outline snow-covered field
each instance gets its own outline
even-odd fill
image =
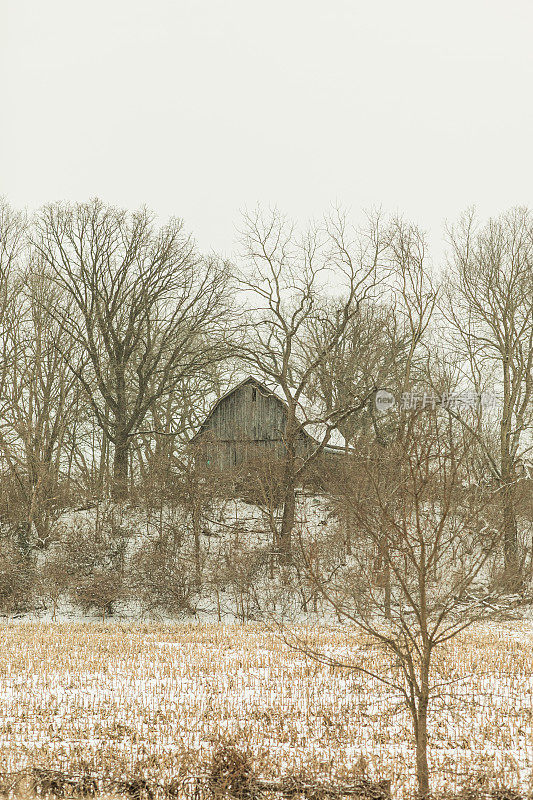
[[[140,773],[159,779],[202,770],[220,737],[231,737],[238,747],[252,750],[256,771],[267,778],[302,772],[328,780],[358,774],[391,779],[396,797],[414,789],[411,722],[397,694],[365,676],[317,663],[285,645],[278,634],[261,626],[150,624],[18,622],[2,624],[0,656],[0,763],[4,772],[16,771],[29,765],[113,775]],[[449,789],[473,779],[533,791],[533,628],[531,622],[511,622],[472,628],[443,648],[437,656],[437,689],[430,721],[430,758],[434,789]],[[317,647],[332,653],[346,651],[343,630],[307,629]],[[386,668],[384,657],[366,650],[360,657],[377,669]]]

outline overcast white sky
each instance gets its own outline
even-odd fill
[[[515,204],[531,204],[533,188],[533,0],[215,0],[0,0],[1,73],[0,190],[14,205],[33,208],[48,200],[83,200],[96,195],[108,202],[132,208],[144,203],[163,216],[180,215],[203,248],[231,254],[240,208],[268,202],[300,220],[320,215],[335,201],[357,213],[372,204],[403,213],[429,230],[437,248],[444,219],[454,219],[467,205],[476,204],[485,216]]]

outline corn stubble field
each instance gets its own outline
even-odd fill
[[[2,624],[0,658],[0,769],[4,775],[33,767],[118,778],[136,775],[159,783],[204,771],[215,748],[225,739],[251,755],[255,771],[266,779],[298,774],[321,781],[348,780],[360,775],[372,780],[391,779],[394,797],[409,796],[414,790],[414,755],[410,720],[395,692],[365,676],[318,663],[287,647],[276,633],[258,625],[243,626],[156,624],[110,625],[21,622]],[[443,647],[436,655],[438,688],[430,720],[430,763],[434,790],[452,790],[473,781],[480,785],[513,787],[525,795],[533,791],[533,642],[531,622],[512,622],[471,628]],[[330,654],[346,652],[346,638],[341,630],[312,629],[313,644]],[[388,669],[385,656],[363,650],[367,666]]]

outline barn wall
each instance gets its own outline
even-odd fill
[[[218,439],[231,440],[242,438],[257,440],[263,440],[282,439],[285,425],[285,413],[281,402],[276,398],[270,395],[266,395],[257,387],[250,383],[239,387],[220,402],[205,425],[205,430],[210,430]],[[255,389],[255,401],[253,398]]]
[[[284,445],[283,441],[285,425],[286,411],[281,401],[273,395],[268,394],[252,381],[239,387],[222,399],[202,427],[202,434],[206,434],[206,456],[209,462],[218,469],[224,470],[240,464],[257,454],[258,447],[278,457],[284,454]],[[302,439],[302,452],[305,447]]]

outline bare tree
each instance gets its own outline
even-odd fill
[[[135,449],[136,460],[141,477],[145,482],[151,478],[158,481],[162,488],[168,483],[172,484],[176,472],[180,472],[184,466],[184,450],[206,416],[215,398],[221,397],[227,387],[226,362],[217,362],[204,369],[201,374],[196,374],[185,377],[175,387],[157,400],[148,411],[141,430],[139,430]]]
[[[376,387],[384,388],[389,385],[394,367],[399,355],[400,343],[389,335],[395,324],[390,307],[384,303],[378,305],[362,304],[359,314],[350,320],[338,342],[318,365],[310,377],[307,394],[312,401],[323,406],[328,412],[336,408],[347,408],[355,396],[372,398],[364,409],[345,418],[338,426],[346,442],[346,449],[354,445],[358,434],[371,428],[374,417],[373,393]],[[314,359],[316,353],[322,351],[330,332],[327,318],[315,321],[315,327],[310,327],[308,349],[309,360]],[[336,306],[332,303],[330,317],[337,313]]]
[[[245,301],[251,308],[248,338],[241,348],[242,358],[281,391],[287,407],[284,443],[283,513],[280,528],[279,539],[282,561],[289,564],[291,555],[291,536],[295,519],[295,488],[309,466],[320,456],[335,430],[343,420],[365,405],[368,397],[349,396],[342,405],[327,409],[310,409],[304,399],[317,370],[337,347],[349,324],[360,312],[362,302],[372,294],[379,281],[382,255],[385,245],[378,215],[370,220],[369,229],[351,238],[345,218],[340,213],[331,217],[323,229],[312,228],[301,238],[283,217],[275,211],[266,217],[259,211],[244,218],[243,242],[245,266],[238,277]],[[303,430],[313,430],[317,445],[302,458],[297,445]],[[309,332],[318,325],[322,331],[319,345],[310,357]],[[334,287],[338,294],[334,313],[326,299],[328,286]],[[317,423],[322,426],[317,436]]]
[[[56,512],[66,498],[62,488],[63,476],[68,477],[69,448],[75,447],[75,432],[78,426],[79,406],[79,389],[74,378],[67,368],[62,352],[71,353],[74,346],[67,335],[47,313],[45,306],[57,301],[57,292],[36,272],[25,276],[17,300],[17,314],[5,336],[10,343],[12,356],[9,368],[9,376],[3,396],[3,410],[0,436],[17,506],[22,541],[29,547],[36,534],[38,544],[47,546],[51,523]],[[23,510],[24,521],[19,519]]]
[[[352,396],[369,397],[366,406],[343,420],[339,428],[356,452],[364,450],[372,443],[384,448],[401,437],[406,418],[401,408],[413,398],[422,397],[427,386],[432,353],[432,320],[438,293],[427,260],[427,249],[423,232],[400,218],[394,217],[386,222],[386,248],[381,256],[387,268],[382,293],[377,303],[363,303],[360,313],[350,321],[337,345],[315,371],[316,378],[314,388],[326,408],[346,407]],[[388,390],[397,401],[391,413],[381,414],[375,405],[373,388]],[[346,553],[351,553],[352,529],[356,526],[352,514],[345,514]],[[311,353],[320,346],[324,334],[318,325],[311,333]],[[387,584],[391,577],[388,572],[385,576]]]
[[[331,569],[318,571],[313,561],[306,559],[308,574],[325,602],[345,624],[351,649],[345,660],[319,653],[312,644],[287,632],[288,641],[319,660],[344,666],[376,678],[400,692],[412,718],[416,749],[416,769],[419,796],[429,796],[428,737],[428,710],[437,690],[432,663],[434,650],[491,610],[484,602],[483,591],[477,600],[475,590],[482,587],[487,576],[484,572],[500,536],[493,519],[495,493],[477,485],[465,485],[463,469],[475,437],[468,433],[454,443],[452,459],[447,416],[441,409],[415,411],[406,415],[402,437],[381,448],[370,447],[353,460],[353,471],[340,491],[345,500],[350,497],[359,532],[358,544],[347,564],[337,563]],[[377,647],[389,654],[388,671],[377,671],[371,659],[367,659],[368,647]],[[383,569],[392,572],[389,607],[385,601],[386,583],[382,579]],[[380,570],[376,571],[376,557],[380,562]]]
[[[421,230],[398,217],[386,221],[382,259],[387,268],[378,304],[363,303],[358,314],[350,320],[336,346],[330,350],[328,356],[315,371],[315,389],[327,408],[344,405],[350,396],[367,394],[374,387],[389,389],[398,401],[397,412],[402,395],[415,391],[419,385],[427,385],[431,348],[431,326],[438,294],[428,263],[425,236]],[[358,430],[366,439],[369,435],[375,435],[379,443],[401,435],[401,416],[394,415],[378,418],[374,403],[368,403],[367,414],[349,417],[342,423],[342,430],[350,440]],[[311,353],[320,349],[325,335],[318,325],[311,333]]]
[[[4,396],[8,371],[13,358],[12,339],[9,334],[19,318],[17,299],[20,293],[20,277],[23,270],[26,247],[26,236],[27,222],[24,216],[12,209],[4,199],[0,197],[0,396]]]
[[[67,363],[85,391],[99,425],[114,446],[114,497],[123,498],[127,488],[130,443],[153,404],[191,374],[199,373],[211,363],[226,354],[224,346],[227,336],[227,269],[214,258],[206,259],[197,254],[193,241],[185,235],[181,221],[173,220],[160,229],[155,229],[153,215],[144,209],[132,214],[106,206],[97,199],[88,203],[75,205],[59,204],[45,207],[37,218],[34,246],[40,255],[46,274],[67,299],[48,310],[81,350],[81,358],[74,360],[64,353]]]
[[[463,357],[463,374],[478,396],[488,387],[498,396],[498,403],[486,427],[480,430],[479,442],[484,452],[487,466],[498,488],[501,501],[505,561],[509,582],[516,584],[520,582],[520,567],[515,496],[516,486],[526,453],[532,449],[533,407],[533,227],[531,214],[526,208],[516,208],[480,227],[472,211],[466,214],[457,225],[450,230],[451,256],[446,303],[443,307],[444,315],[453,326],[455,334],[454,343]],[[498,427],[496,448],[492,447],[491,434]],[[462,418],[462,424],[469,424]]]

